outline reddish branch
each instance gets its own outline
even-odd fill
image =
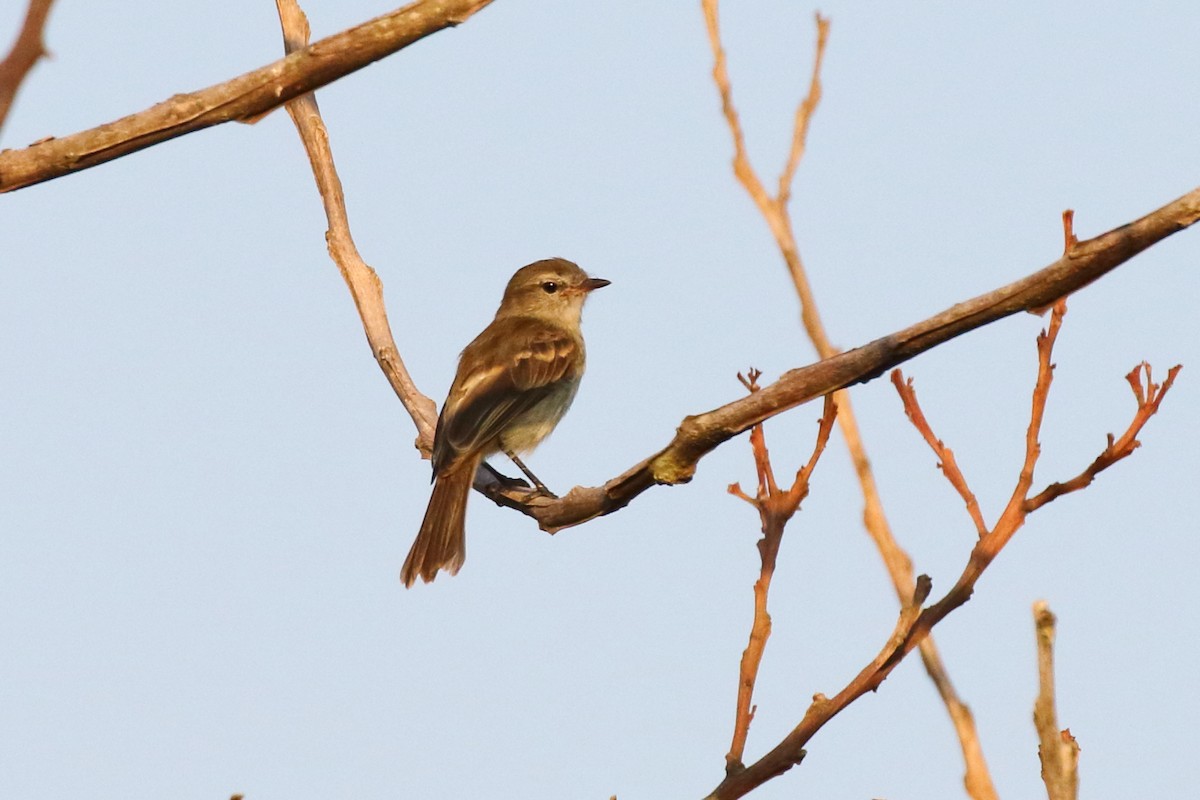
[[[733,172],[757,206],[773,234],[788,269],[801,304],[802,323],[820,358],[830,358],[838,353],[827,335],[798,248],[788,208],[793,179],[804,151],[811,118],[822,96],[820,76],[830,26],[829,19],[816,15],[817,35],[814,61],[808,92],[796,110],[791,144],[774,197],[768,193],[749,160],[740,121],[733,99],[719,28],[717,0],[704,0],[703,9],[714,60],[713,76],[721,98],[722,110],[734,142]],[[841,410],[838,420],[864,496],[864,524],[881,556],[901,606],[910,601],[915,583],[911,560],[892,534],[848,392],[840,391],[834,395]],[[969,707],[958,697],[932,636],[921,643],[921,656],[925,669],[943,701],[959,739],[965,766],[964,783],[972,800],[997,800],[996,794]]]
[[[1044,601],[1038,601],[1033,608],[1035,623],[1038,658],[1039,692],[1035,702],[1033,718],[1040,742],[1038,752],[1042,768],[1041,774],[1049,800],[1076,800],[1078,792],[1078,762],[1080,747],[1068,729],[1059,730],[1056,709],[1053,647],[1055,636],[1056,618]]]
[[[931,591],[931,580],[922,574],[916,581],[912,603],[903,606],[896,625],[884,646],[872,661],[837,695],[832,699],[822,694],[815,695],[800,724],[778,745],[755,763],[743,769],[727,772],[726,777],[705,800],[729,800],[743,796],[767,781],[785,772],[800,762],[806,755],[803,746],[825,723],[860,696],[877,688],[895,666],[895,656],[904,646],[921,613],[921,607]]]
[[[48,55],[43,42],[43,32],[53,0],[31,0],[20,31],[9,53],[0,64],[0,130],[2,128],[21,83],[39,59]]]
[[[1116,439],[1109,433],[1107,437],[1108,445],[1102,453],[1081,473],[1068,481],[1050,484],[1039,494],[1025,501],[1023,507],[1026,513],[1031,512],[1062,495],[1085,488],[1095,479],[1096,475],[1117,461],[1130,455],[1140,444],[1136,437],[1142,428],[1157,411],[1163,398],[1183,366],[1177,365],[1168,370],[1168,376],[1161,386],[1152,381],[1152,372],[1149,364],[1143,361],[1125,376],[1139,404],[1138,411],[1132,423],[1122,436]],[[1143,372],[1147,383],[1143,388],[1142,379]]]
[[[892,380],[903,401],[905,413],[934,452],[938,459],[938,467],[965,502],[967,510],[976,528],[979,538],[984,537],[988,531],[977,500],[967,483],[958,466],[952,450],[935,437],[916,400],[914,391],[911,384],[900,379],[900,371],[892,372]]]
[[[864,693],[877,689],[895,667],[928,636],[934,626],[969,599],[979,578],[1033,511],[1042,506],[1027,495],[1040,451],[1038,436],[1052,377],[1051,353],[1065,310],[1065,301],[1056,302],[1050,328],[1038,337],[1039,366],[1026,442],[1026,453],[1013,495],[994,526],[981,535],[955,585],[937,602],[920,610],[929,589],[929,578],[918,578],[914,604],[906,605],[892,637],[872,662],[832,699],[818,694],[800,722],[776,747],[744,770],[728,774],[709,797],[715,800],[730,800],[741,797],[768,780],[790,769],[804,757],[804,746],[829,720]],[[1110,444],[1113,457],[1100,457],[1080,475],[1095,474],[1131,453],[1136,445],[1135,435],[1159,407],[1172,382],[1170,378],[1161,386],[1151,383],[1143,388],[1136,369],[1131,379],[1138,408],[1128,430],[1119,441],[1129,438],[1134,444],[1123,451]],[[919,407],[910,385],[898,371],[892,375],[909,415],[927,442],[938,442]],[[1078,478],[1059,485],[1074,484]],[[934,447],[935,454],[941,455],[939,447]]]
[[[1062,217],[1064,233],[1064,253],[1070,253],[1072,249],[1079,243],[1074,233],[1073,228],[1074,209],[1067,209],[1062,212]]]
[[[1026,436],[1026,452],[1014,492],[997,521],[979,540],[973,549],[968,563],[957,583],[944,598],[923,612],[913,632],[912,639],[919,639],[948,613],[968,600],[978,578],[1025,522],[1029,514],[1061,495],[1088,485],[1096,474],[1131,454],[1140,444],[1136,439],[1137,434],[1158,409],[1180,368],[1176,366],[1169,371],[1169,378],[1161,385],[1151,383],[1143,388],[1137,368],[1128,376],[1137,402],[1137,410],[1125,433],[1117,441],[1109,435],[1109,447],[1077,476],[1063,483],[1054,483],[1033,497],[1029,496],[1035,467],[1040,453],[1038,438],[1053,374],[1051,354],[1066,308],[1064,300],[1055,304],[1049,329],[1038,336],[1039,371],[1033,395],[1031,416]],[[893,379],[915,424],[920,426],[925,418],[919,412],[915,395],[897,370]],[[927,441],[936,438],[926,428],[920,431]]]
[[[776,482],[761,423],[752,429],[750,437],[758,481],[755,497],[748,496],[736,482],[729,487],[729,492],[753,505],[759,513],[763,535],[757,544],[761,561],[760,575],[754,586],[754,616],[748,644],[741,659],[734,731],[730,750],[726,757],[728,774],[744,769],[742,759],[750,724],[754,715],[752,700],[759,667],[771,629],[771,620],[767,608],[769,591],[785,527],[809,491],[810,477],[827,444],[838,411],[833,396],[829,395],[826,399],[813,452],[808,462],[798,471],[790,488],[781,491]],[[752,369],[748,378],[738,376],[750,392],[758,391],[757,379],[762,373]]]
[[[60,138],[49,138],[21,150],[0,151],[0,192],[10,191],[92,167],[184,134],[229,121],[252,119],[293,99],[332,82],[393,53],[429,35],[462,23],[492,0],[418,0],[406,6],[319,41],[249,73],[198,91],[177,95],[150,108],[98,127]]]

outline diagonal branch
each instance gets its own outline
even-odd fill
[[[252,119],[295,98],[330,83],[445,28],[457,26],[493,0],[417,0],[411,4],[309,45],[261,68],[208,88],[175,96],[145,110],[98,127],[59,138],[49,138],[21,150],[0,151],[0,192],[7,192],[89,168],[185,134],[230,121]]]
[[[427,452],[432,443],[437,411],[433,401],[418,391],[400,356],[392,335],[383,301],[382,284],[377,274],[360,256],[351,236],[341,183],[334,165],[327,131],[320,114],[315,95],[307,93],[289,102],[286,106],[305,146],[324,205],[329,227],[326,236],[329,253],[338,266],[358,309],[368,341],[381,368],[412,418],[418,430],[418,446]],[[307,46],[309,34],[308,20],[295,0],[276,0],[284,36],[285,50],[290,54]]]
[[[987,534],[988,528],[984,520],[977,498],[969,487],[958,465],[952,450],[936,437],[916,400],[911,378],[906,381],[898,369],[891,373],[892,382],[901,397],[906,415],[917,429],[938,458],[938,465],[947,479],[963,500],[980,538]]]
[[[795,173],[804,155],[810,121],[822,96],[821,71],[830,28],[829,18],[815,15],[817,27],[817,40],[813,65],[808,93],[798,106],[794,118],[793,135],[787,160],[779,178],[776,200],[780,206],[786,208],[789,202]]]
[[[20,31],[9,53],[0,64],[0,130],[2,128],[21,83],[39,59],[48,55],[42,37],[43,32],[53,0],[31,0]]]
[[[874,379],[882,372],[958,336],[1021,311],[1039,310],[1096,280],[1158,242],[1200,221],[1200,187],[1139,219],[1082,242],[1048,266],[1020,280],[958,304],[923,321],[849,351],[783,374],[777,381],[748,396],[712,410],[683,419],[671,443],[602,486],[573,488],[566,496],[556,499],[531,497],[528,492],[504,490],[499,481],[483,482],[477,478],[476,486],[497,502],[535,518],[543,530],[554,532],[621,509],[653,485],[685,483],[691,479],[700,460],[718,446],[764,420],[836,390]]]
[[[806,755],[804,746],[820,728],[856,699],[864,694],[877,688],[908,651],[906,645],[918,621],[923,614],[922,607],[933,586],[928,576],[922,575],[916,580],[911,602],[902,606],[895,628],[878,654],[833,699],[821,694],[816,694],[799,725],[774,748],[753,764],[740,770],[728,772],[724,780],[707,796],[705,800],[736,800],[769,780],[782,774],[801,762]]]
[[[1025,522],[1032,509],[1018,514],[1003,513],[993,528],[976,543],[956,583],[940,600],[927,607],[921,608],[930,591],[930,579],[923,575],[917,579],[913,602],[903,604],[899,622],[887,643],[877,656],[832,699],[818,693],[797,726],[759,760],[742,770],[727,772],[726,777],[709,796],[707,800],[735,800],[798,764],[805,754],[804,747],[819,730],[835,716],[867,692],[876,690],[902,660],[928,637],[933,627],[969,600],[979,579]],[[1039,377],[1035,388],[1031,416],[1031,430],[1043,414],[1049,387],[1045,374],[1049,368],[1053,336],[1042,334],[1039,338]],[[1156,413],[1169,386],[1165,383],[1161,388],[1153,386],[1138,394],[1138,407],[1131,430]],[[905,405],[917,403],[910,387],[908,392],[900,392]],[[1053,311],[1060,325],[1064,304],[1059,303]],[[1022,476],[1031,466],[1027,460],[1021,467]],[[1105,463],[1099,470],[1115,463],[1115,459]],[[898,386],[906,385],[902,379],[896,382]]]
[[[794,175],[804,153],[810,121],[822,95],[820,75],[830,27],[829,19],[816,15],[817,36],[814,61],[808,92],[796,110],[791,143],[774,198],[768,195],[746,155],[744,136],[733,100],[718,24],[717,0],[704,0],[703,9],[714,59],[713,76],[721,96],[722,108],[734,142],[734,172],[768,223],[787,266],[801,304],[801,318],[807,334],[821,358],[830,358],[838,353],[828,337],[797,246],[788,208]],[[882,558],[900,603],[905,605],[913,595],[914,577],[911,560],[892,534],[848,392],[843,390],[834,394],[842,410],[838,420],[859,481],[864,500],[864,524]],[[965,763],[965,785],[972,800],[996,800],[996,794],[969,707],[959,697],[951,681],[932,636],[920,644],[924,667],[943,701],[956,732]]]

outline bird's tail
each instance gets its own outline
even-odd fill
[[[437,476],[421,527],[401,570],[400,577],[406,587],[411,587],[419,575],[425,582],[431,582],[442,568],[453,576],[465,562],[465,512],[475,473],[481,459],[475,458],[459,465],[453,470]]]

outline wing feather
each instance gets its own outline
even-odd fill
[[[457,374],[439,418],[433,453],[434,471],[439,473],[448,469],[464,455],[480,452],[487,456],[498,451],[498,435],[562,386],[561,381],[575,379],[583,358],[581,343],[564,329],[530,318],[507,318],[494,321],[462,353]]]

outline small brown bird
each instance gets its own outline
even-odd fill
[[[590,277],[574,263],[557,257],[531,263],[517,271],[509,281],[494,320],[463,350],[455,378],[439,417],[432,454],[434,485],[423,523],[401,570],[401,580],[409,588],[419,577],[430,583],[441,569],[455,575],[465,561],[465,510],[476,470],[485,458],[502,451],[527,475],[539,491],[550,493],[519,459],[517,454],[531,451],[552,431],[572,403],[585,368],[585,351],[580,325],[583,304],[591,291],[609,285],[607,280]]]

